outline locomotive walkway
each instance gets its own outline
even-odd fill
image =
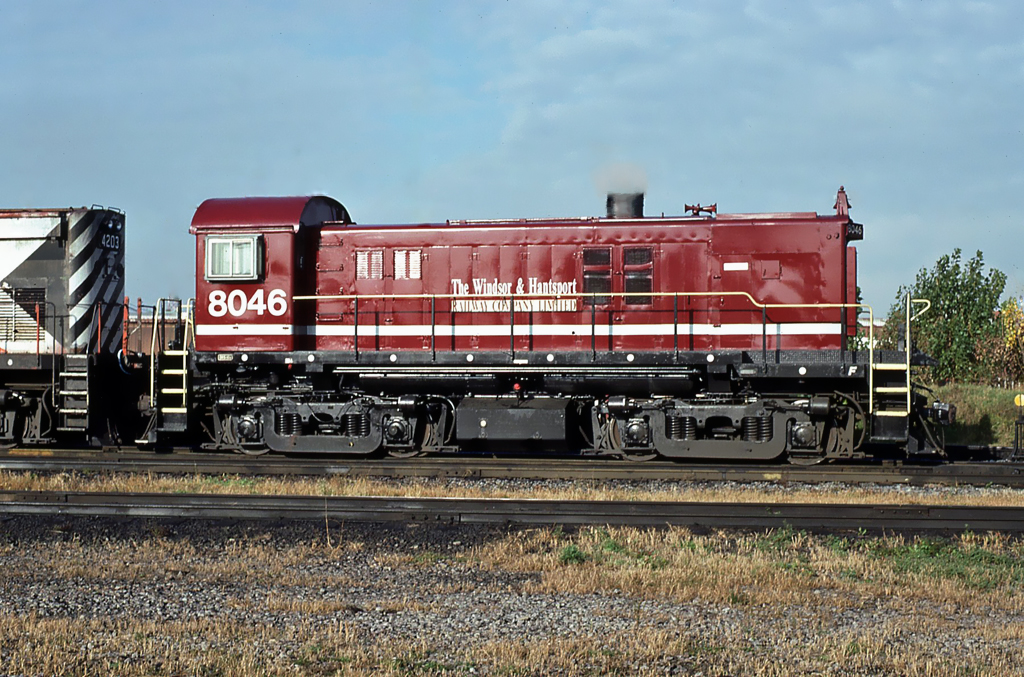
[[[640,527],[684,526],[704,528],[766,529],[787,527],[813,531],[993,531],[1024,532],[1024,507],[996,507],[803,504],[580,501],[507,499],[273,496],[208,494],[133,494],[0,491],[0,514],[9,517],[21,515],[238,520],[296,520],[330,522],[427,522],[435,524],[566,525],[624,525]]]
[[[112,453],[49,451],[21,451],[0,453],[0,471],[58,472],[62,471],[188,474],[400,477],[438,478],[451,477],[486,479],[494,478],[604,480],[670,480],[704,482],[716,481],[793,483],[898,484],[918,486],[927,484],[1024,487],[1024,464],[1001,462],[962,462],[935,464],[875,463],[812,466],[651,462],[633,463],[617,459],[545,458],[428,457],[411,459],[302,459],[266,456],[257,458],[222,454],[170,453]]]

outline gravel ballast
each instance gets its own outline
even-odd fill
[[[827,574],[781,554],[777,567],[768,559],[769,577],[800,577],[806,592],[770,601],[772,585],[748,586],[717,598],[683,586],[665,590],[640,584],[628,590],[597,585],[568,592],[551,583],[554,572],[570,571],[574,564],[559,561],[562,545],[550,551],[551,570],[535,570],[488,560],[490,549],[516,536],[514,529],[485,526],[211,522],[17,517],[0,521],[0,619],[12,626],[68,622],[68,633],[83,633],[62,664],[67,674],[116,671],[125,674],[196,674],[199,668],[168,657],[200,654],[210,674],[571,674],[720,674],[813,672],[831,674],[1020,674],[1023,618],[1019,600],[994,606],[989,598],[967,594],[949,601],[925,594],[905,599],[902,589],[869,585],[851,590],[825,580]],[[54,664],[36,656],[39,640],[6,636],[0,646],[0,674],[52,674]],[[741,542],[756,535],[722,532],[698,536],[723,544],[724,553],[707,566],[727,567],[747,556]],[[187,628],[231,628],[242,647],[232,646],[232,636],[199,636]],[[578,570],[600,574],[599,549]],[[575,532],[558,530],[559,543],[574,544]],[[1015,578],[1003,592],[1014,600],[1021,594]],[[623,575],[643,577],[647,570],[639,566]]]

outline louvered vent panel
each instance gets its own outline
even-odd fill
[[[37,304],[38,306],[38,323],[45,327],[46,312],[44,288],[16,288],[18,289],[0,291],[0,340],[8,341],[21,340],[33,340],[43,332],[37,325]]]

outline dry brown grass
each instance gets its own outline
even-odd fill
[[[1024,539],[1003,534],[965,534],[949,539],[859,535],[821,536],[785,529],[756,534],[724,531],[697,533],[687,529],[584,528],[577,531],[544,528],[489,535],[471,545],[448,548],[445,542],[381,548],[374,532],[332,524],[289,543],[258,527],[228,539],[192,540],[157,521],[145,533],[91,540],[71,525],[35,539],[9,540],[0,522],[0,589],[35,581],[156,584],[169,579],[230,585],[222,616],[186,622],[126,617],[108,621],[0,612],[0,674],[247,675],[257,674],[494,675],[655,675],[671,671],[708,674],[787,674],[1024,675]],[[442,595],[458,593],[530,595],[560,600],[597,593],[611,600],[628,600],[636,612],[627,619],[630,631],[582,631],[574,636],[518,638],[463,637],[444,627]],[[8,489],[87,491],[178,491],[353,495],[450,495],[453,491],[438,483],[387,483],[361,479],[269,480],[238,478],[53,475],[45,478],[4,472],[0,485]],[[604,490],[597,483],[562,492],[532,491],[534,498],[629,498],[637,500],[796,501],[803,502],[905,500],[909,497],[865,489],[837,493],[691,488],[646,495]],[[431,633],[410,641],[369,633],[361,623],[364,614],[438,616]],[[1007,490],[986,494],[998,504],[1019,505],[1019,492]],[[374,600],[358,608],[343,591],[356,587]],[[362,560],[374,575],[349,573],[347,561]],[[396,592],[393,580],[417,580],[420,588]],[[230,612],[255,611],[242,617],[277,619],[239,623]],[[977,496],[946,497],[946,502],[979,503]]]
[[[659,675],[673,669],[714,675],[867,674],[891,674],[930,677],[953,675],[1021,675],[1020,657],[1007,650],[979,644],[956,653],[898,641],[907,633],[898,627],[884,626],[870,630],[837,633],[810,641],[783,641],[781,648],[759,640],[756,628],[702,634],[686,628],[659,630],[644,628],[602,637],[538,638],[528,641],[495,641],[450,652],[436,652],[429,637],[416,641],[383,642],[363,635],[347,622],[324,628],[301,625],[285,628],[240,625],[219,621],[193,621],[161,624],[62,620],[0,616],[0,650],[7,659],[4,670],[13,674],[221,675],[225,676],[305,674],[330,675],[447,675],[451,674],[542,675]]]
[[[391,481],[360,477],[300,478],[279,478],[236,476],[172,476],[120,473],[83,474],[74,472],[43,475],[18,472],[0,472],[0,489],[25,491],[112,492],[134,492],[326,496],[381,496],[551,499],[556,500],[605,500],[628,501],[823,503],[926,504],[992,506],[1024,506],[1024,490],[1009,488],[985,488],[966,493],[937,491],[924,493],[898,491],[885,487],[806,487],[781,490],[777,487],[704,485],[682,482],[670,489],[645,491],[632,488],[615,488],[596,481],[581,481],[553,489],[539,483],[535,488],[515,490],[496,489],[485,483],[477,487],[465,484],[454,487],[436,480]]]
[[[684,529],[655,530],[586,528],[569,537],[557,529],[526,530],[469,552],[467,557],[483,566],[509,571],[544,573],[537,582],[528,584],[535,592],[582,593],[612,590],[633,597],[781,607],[806,603],[810,595],[826,599],[833,610],[862,606],[866,600],[888,600],[902,605],[926,602],[935,605],[973,606],[978,604],[1012,613],[1024,613],[1024,542],[1002,534],[966,535],[947,540],[896,537],[855,539],[817,536],[785,529],[754,536],[737,536],[724,532],[701,536]],[[410,555],[394,555],[383,557],[397,565],[410,559]]]
[[[406,548],[404,554],[379,549],[369,558],[380,571],[422,570],[527,572],[515,594],[565,596],[596,593],[637,601],[632,631],[523,639],[463,641],[450,636],[430,635],[411,641],[380,638],[359,628],[352,615],[364,611],[341,600],[317,597],[316,590],[342,590],[368,581],[353,581],[302,564],[338,562],[373,547],[372,535],[283,546],[260,532],[213,549],[161,535],[87,543],[78,537],[0,546],[0,585],[25,580],[85,580],[150,583],[175,575],[197,583],[274,584],[265,595],[229,598],[225,608],[252,608],[298,620],[281,625],[235,622],[226,617],[188,621],[46,619],[30,614],[0,614],[0,666],[10,674],[187,674],[191,675],[322,674],[434,675],[451,674],[542,675],[662,674],[669,669],[718,674],[789,674],[1022,675],[1021,653],[1024,569],[1024,540],[997,534],[968,534],[952,539],[822,537],[784,529],[761,534],[697,533],[686,530],[585,529],[572,533],[548,528],[514,532],[456,552]],[[454,588],[481,591],[442,575],[435,585],[398,597],[384,590],[375,602],[378,613],[438,614],[420,595]],[[701,621],[692,624],[640,613],[640,600],[681,604]]]
[[[342,556],[353,547],[342,543],[329,548],[314,544],[300,544],[284,549],[261,541],[231,542],[215,550],[201,549],[187,540],[174,540],[158,537],[136,541],[107,540],[102,544],[103,558],[97,562],[94,545],[84,543],[76,536],[66,541],[48,542],[43,545],[20,545],[4,544],[0,549],[0,555],[17,567],[0,569],[0,581],[11,575],[38,580],[57,579],[78,579],[86,581],[148,581],[183,578],[209,583],[235,582],[249,585],[256,584],[307,585],[315,575],[305,573],[301,565],[312,559],[331,561]],[[332,575],[315,580],[335,586],[350,586],[353,582],[344,576]]]

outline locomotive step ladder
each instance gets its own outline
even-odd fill
[[[906,299],[906,319],[904,327],[904,360],[897,362],[875,362],[872,355],[870,374],[870,410],[872,418],[872,439],[876,441],[900,441],[908,438],[912,405],[911,368],[912,343],[911,323],[930,308],[930,301],[913,299],[908,295]],[[915,305],[924,307],[915,311]]]
[[[184,433],[189,427],[189,411],[188,407],[190,387],[189,348],[194,337],[192,321],[192,306],[191,301],[184,305],[178,299],[159,299],[154,310],[154,325],[150,356],[150,381],[149,398],[151,410],[151,417],[141,438],[136,440],[136,444],[156,444],[163,433]]]
[[[151,396],[158,419],[157,429],[161,431],[184,431],[187,426],[189,373],[187,368],[189,351],[182,349],[169,349],[161,352],[156,358],[155,371],[151,380],[152,392]]]
[[[88,354],[67,354],[62,356],[57,385],[57,430],[61,432],[83,432],[88,430],[90,401],[89,394],[89,380],[90,375]]]

